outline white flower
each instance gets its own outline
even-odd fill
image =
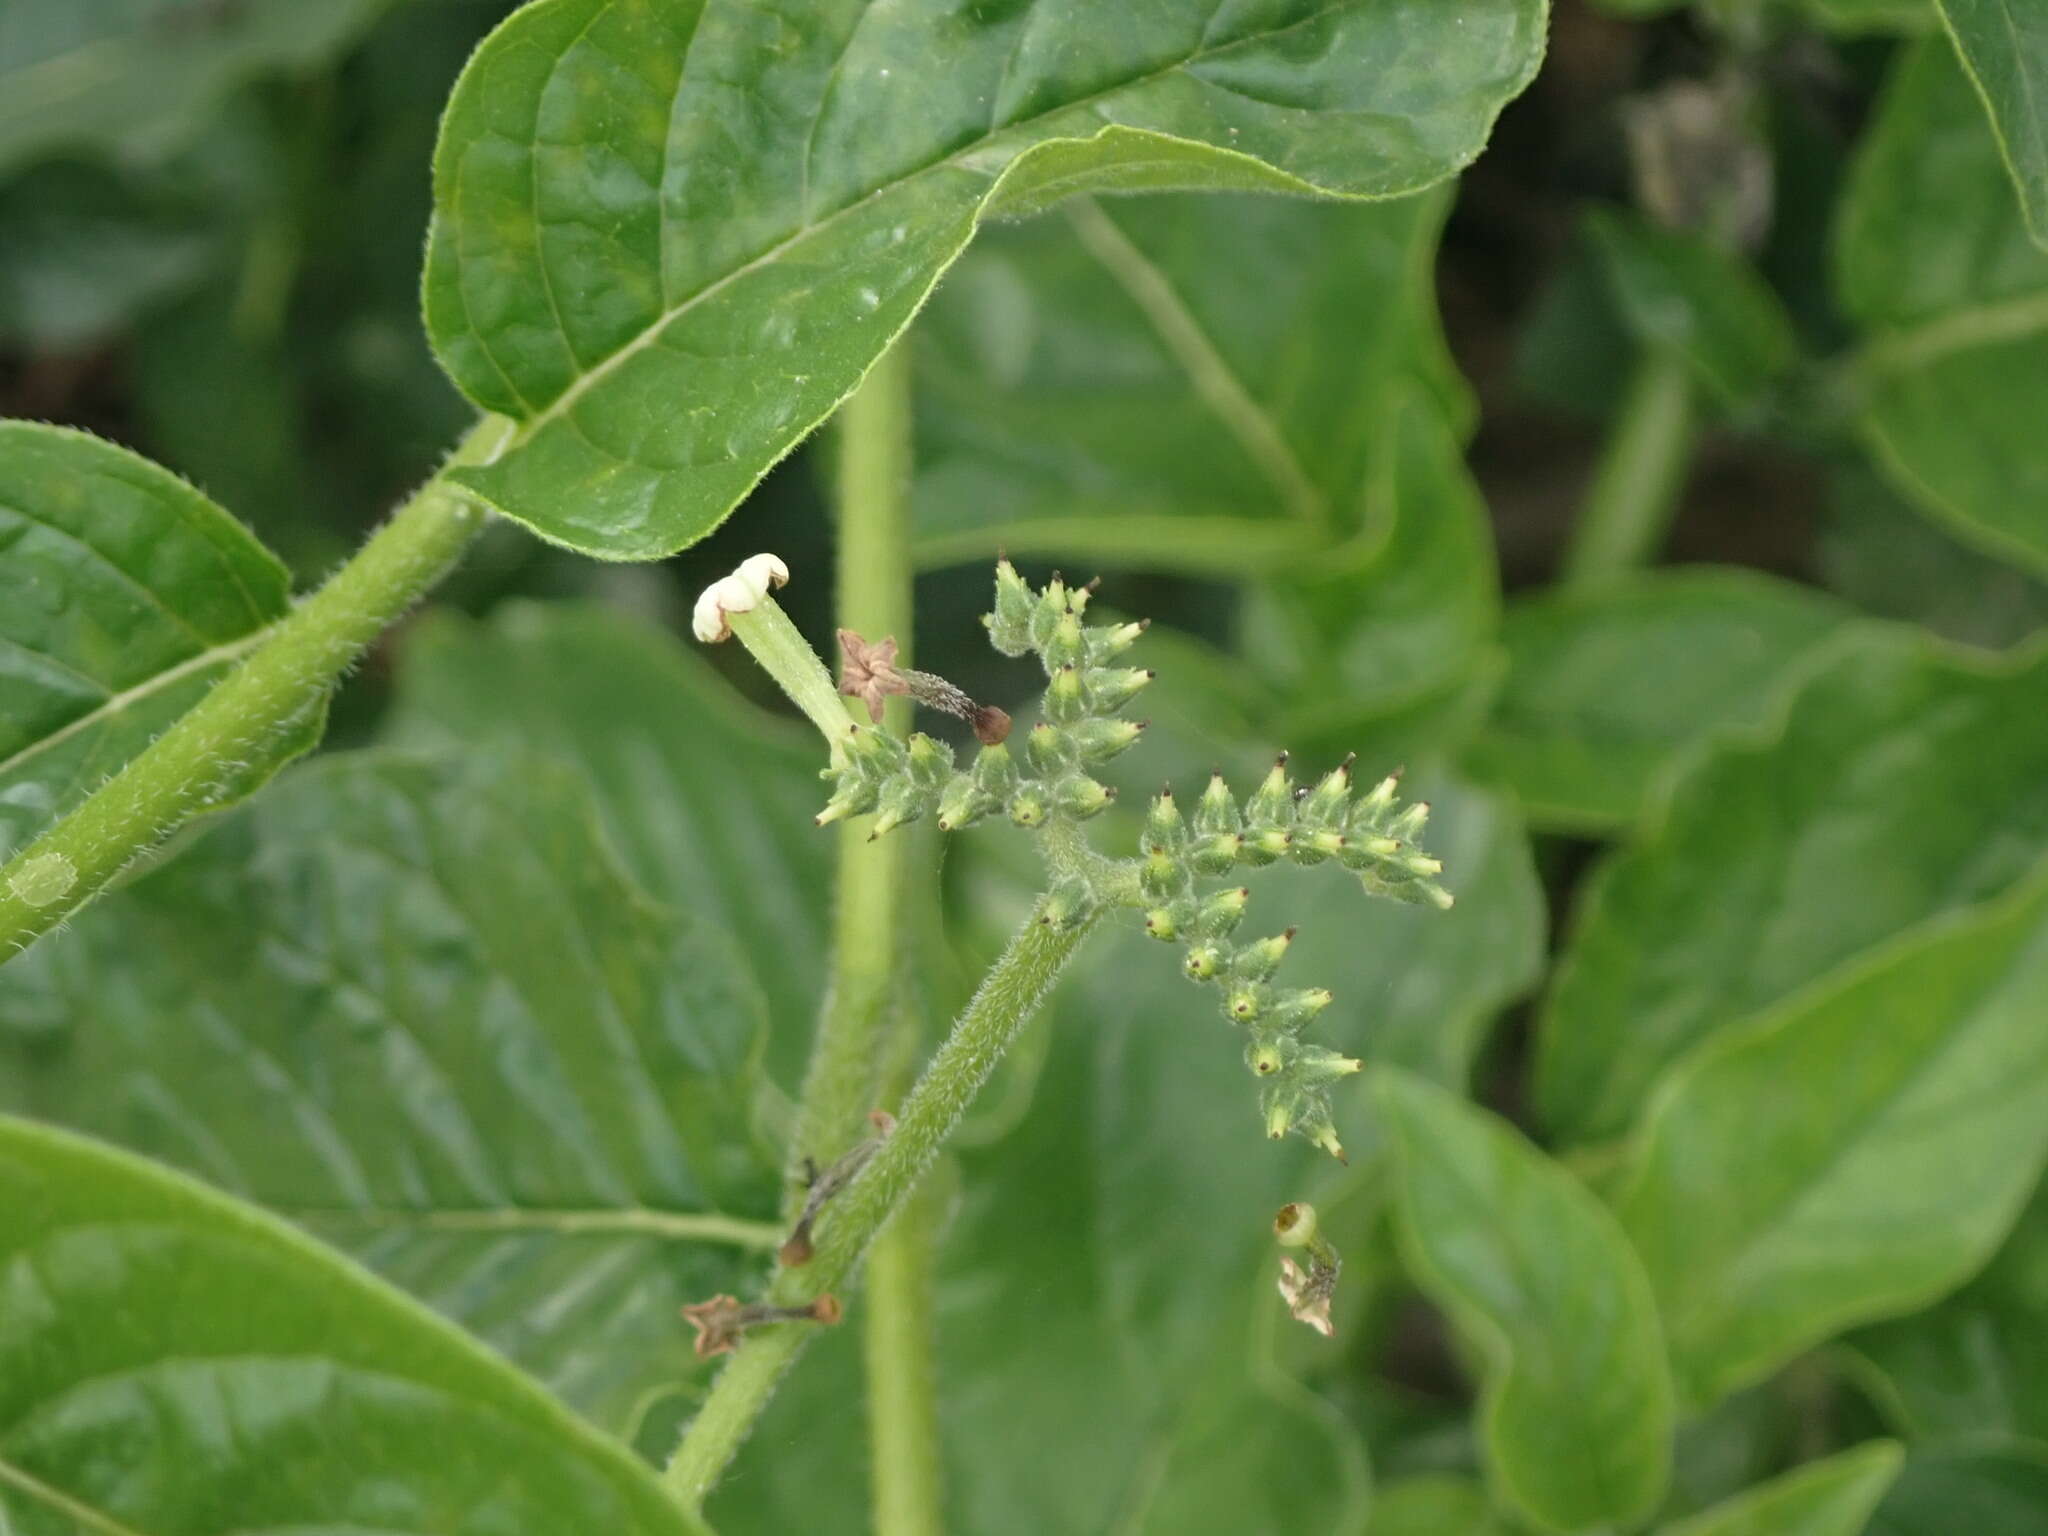
[[[751,611],[765,598],[770,590],[785,585],[789,579],[788,568],[782,560],[772,554],[762,553],[748,558],[731,574],[714,582],[704,590],[696,602],[693,618],[693,629],[697,640],[706,643],[717,643],[730,637],[729,615]]]

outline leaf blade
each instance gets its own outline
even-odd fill
[[[1411,1272],[1426,1292],[1484,1344],[1490,1363],[1482,1413],[1490,1477],[1521,1511],[1547,1529],[1568,1530],[1639,1518],[1655,1507],[1669,1477],[1673,1406],[1650,1285],[1618,1224],[1577,1180],[1484,1112],[1400,1072],[1381,1069],[1371,1087],[1399,1150],[1399,1233]]]
[[[833,4],[794,21],[733,6],[547,0],[517,13],[481,47],[453,94],[436,162],[437,214],[427,262],[426,305],[435,347],[466,394],[523,422],[513,446],[496,464],[461,472],[463,484],[551,539],[616,559],[668,554],[708,532],[775,461],[852,389],[990,212],[1019,213],[1085,189],[1150,190],[1196,185],[1387,197],[1438,181],[1475,153],[1500,105],[1526,82],[1540,48],[1540,7],[1531,0],[1491,0],[1456,17],[1456,43],[1416,70],[1433,34],[1398,36],[1357,0],[1229,13],[1177,0],[1106,35],[1085,14],[1038,8],[993,19]],[[909,114],[882,105],[891,70],[946,82]],[[730,90],[747,87],[781,109],[751,120],[733,143]],[[567,172],[580,153],[600,172]]]
[[[1800,1466],[1691,1518],[1663,1528],[1660,1536],[1858,1536],[1899,1472],[1905,1455],[1897,1443],[1879,1441]]]
[[[281,1224],[177,1174],[64,1132],[0,1117],[0,1179],[12,1217],[0,1244],[11,1305],[0,1353],[7,1361],[0,1462],[0,1504],[43,1530],[38,1507],[98,1529],[194,1528],[223,1523],[484,1531],[500,1520],[572,1518],[593,1528],[652,1533],[702,1532],[702,1526],[666,1499],[650,1474],[476,1344],[383,1284]]]

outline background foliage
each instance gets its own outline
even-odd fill
[[[1370,1065],[1339,1107],[1351,1168],[1255,1140],[1240,1064],[1155,945],[1103,936],[993,1083],[936,1177],[942,1232],[935,1298],[948,1519],[959,1531],[1924,1533],[2048,1527],[2048,652],[2048,29],[1992,0],[1783,0],[1681,5],[1559,5],[1542,69],[1460,179],[1368,204],[1216,194],[1086,198],[981,231],[915,323],[919,661],[1005,704],[1028,686],[980,644],[990,558],[1105,573],[1101,604],[1151,616],[1152,729],[1115,775],[1131,791],[1210,767],[1256,776],[1278,746],[1318,773],[1350,749],[1428,796],[1455,910],[1367,909],[1341,875],[1254,886],[1262,922],[1304,921],[1299,965],[1337,991],[1320,1036]],[[785,556],[797,621],[829,635],[828,438],[781,458],[893,333],[979,219],[1040,204],[1030,145],[1072,108],[1050,63],[984,166],[911,169],[927,121],[851,104],[803,186],[741,158],[747,224],[710,249],[658,224],[622,235],[616,287],[528,332],[503,368],[457,316],[446,221],[429,260],[428,329],[465,389],[528,423],[523,457],[474,483],[558,542],[663,562],[599,565],[502,523],[336,699],[324,754],[200,829],[0,977],[0,1355],[0,1531],[243,1528],[690,1530],[635,1463],[662,1457],[707,1385],[674,1309],[754,1282],[777,1240],[778,1154],[824,979],[830,865],[811,741],[677,633],[692,594],[755,548]],[[26,4],[0,17],[0,415],[82,428],[142,452],[0,428],[0,855],[22,847],[242,653],[470,420],[418,319],[437,118],[465,58],[508,7],[477,1]],[[726,1531],[865,1528],[859,1340],[839,1329],[796,1372],[707,1513]],[[1459,98],[1398,154],[1285,134],[1240,69],[1251,150],[1321,185],[1404,193],[1471,157],[1535,47],[1530,8],[1501,0],[1436,85]],[[926,1011],[947,1017],[1032,894],[1022,850],[996,829],[948,853]],[[1631,494],[1676,486],[1677,519],[1645,569],[1572,571],[1573,515],[1656,409],[1676,425]],[[1306,1196],[1348,1256],[1334,1343],[1285,1322],[1264,1215]],[[682,281],[784,285],[698,314],[651,379],[600,362]],[[445,155],[437,173],[504,228],[545,222],[506,165]],[[633,429],[743,396],[732,369],[817,359],[817,378],[659,439]],[[732,338],[810,277],[826,272],[831,323]],[[572,158],[614,129],[597,75],[550,151]],[[1102,108],[1133,132],[1188,111],[1178,81]],[[234,800],[314,739],[310,719],[218,786]],[[680,459],[747,503],[660,489]],[[597,430],[630,474],[597,476],[568,429]],[[811,250],[788,232],[839,198],[853,211]],[[1142,190],[1145,163],[1105,151],[1082,172]],[[918,67],[923,39],[883,35],[866,64]],[[509,49],[504,98],[458,97],[457,128],[525,89]]]

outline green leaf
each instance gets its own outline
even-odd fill
[[[2048,1444],[2048,1336],[2040,1322],[2048,1313],[2048,1185],[2043,1185],[1986,1271],[1957,1293],[1927,1311],[1860,1330],[1843,1341],[1882,1412],[1899,1432],[1919,1440],[2029,1438]]]
[[[720,924],[747,939],[774,1020],[771,1066],[780,1080],[795,1085],[824,983],[832,841],[811,822],[826,796],[817,774],[823,760],[815,734],[746,704],[702,659],[702,652],[614,609],[576,604],[504,604],[485,622],[437,612],[408,635],[397,703],[386,737],[400,745],[473,753],[527,752],[577,772],[594,797],[610,845],[642,886],[678,911],[717,913]]]
[[[1721,1025],[1767,1008],[1861,952],[1928,916],[1992,896],[2021,877],[2048,842],[2048,649],[2009,659],[1949,648],[1904,633],[1860,627],[1845,633],[1769,725],[1745,740],[1725,742],[1693,764],[1636,843],[1603,866],[1589,889],[1541,1023],[1536,1088],[1546,1126],[1572,1141],[1607,1138],[1628,1130],[1657,1075]]]
[[[1758,725],[1816,644],[1843,626],[1847,611],[1818,592],[1740,569],[1693,568],[1649,571],[1589,594],[1547,593],[1510,604],[1501,633],[1510,667],[1485,731],[1466,751],[1464,763],[1479,779],[1512,789],[1535,821],[1547,829],[1607,833],[1642,817],[1659,782],[1688,751],[1717,731]]]
[[[1987,110],[2036,244],[2048,250],[2048,13],[2026,0],[1937,0],[1943,21]]]
[[[25,846],[190,707],[289,610],[286,571],[240,524],[188,484],[138,456],[82,433],[28,422],[0,422],[0,860]],[[220,805],[251,791],[319,736],[317,712],[275,743],[261,760],[231,771],[217,792]]]
[[[348,45],[383,6],[386,0],[332,0],[313,6],[294,0],[238,0],[232,4],[195,4],[188,0],[68,0],[12,7],[0,24],[0,169],[58,149],[96,149],[116,160],[143,161],[174,148],[198,130],[211,106],[237,84],[271,73],[307,69]]]
[[[1497,1517],[1485,1488],[1466,1479],[1442,1474],[1412,1476],[1380,1488],[1375,1498],[1369,1536],[1508,1536],[1508,1527]]]
[[[1661,1536],[1859,1536],[1878,1503],[1898,1474],[1904,1455],[1896,1443],[1878,1441],[1801,1466],[1690,1519],[1660,1528]]]
[[[566,774],[511,754],[478,755],[471,768],[375,754],[328,757],[292,775],[205,839],[15,962],[0,985],[0,1103],[163,1157],[336,1241],[522,1362],[608,1427],[630,1431],[651,1395],[702,1376],[676,1307],[747,1282],[755,1251],[775,1243],[776,1179],[749,1126],[764,1008],[743,958],[706,918],[653,908],[600,848],[588,799]]]
[[[86,1531],[317,1530],[460,1533],[568,1529],[653,1535],[702,1531],[621,1448],[588,1430],[524,1377],[384,1284],[272,1219],[167,1170],[50,1128],[0,1118],[0,1287],[6,1299],[0,1359],[0,1520],[28,1536]]]
[[[1545,1529],[1572,1530],[1639,1519],[1655,1508],[1668,1479],[1674,1407],[1650,1287],[1619,1226],[1587,1189],[1510,1129],[1474,1106],[1398,1071],[1380,1069],[1372,1088],[1396,1151],[1398,1231],[1408,1266],[1421,1288],[1478,1344],[1488,1367],[1481,1422],[1490,1476],[1501,1494]]]
[[[1840,466],[1833,474],[1818,546],[1819,573],[1825,587],[1873,615],[1916,623],[1952,640],[1992,648],[2004,648],[2048,627],[2048,581],[2029,576],[1958,541],[1940,525],[1917,514],[1865,464]]]
[[[1092,7],[819,4],[786,15],[737,0],[542,0],[519,11],[482,46],[455,88],[435,161],[436,217],[424,282],[428,326],[442,360],[469,398],[522,424],[502,459],[458,478],[545,537],[609,558],[660,557],[705,536],[783,453],[837,404],[914,314],[986,215],[1032,212],[1078,192],[1195,188],[1389,197],[1442,181],[1477,153],[1497,112],[1531,77],[1542,48],[1542,0],[1495,0],[1391,14],[1371,0],[1291,0],[1218,10],[1209,0],[1170,0],[1108,22]]]
[[[1463,425],[1472,407],[1446,351],[1434,309],[1433,258],[1449,198],[1440,191],[1383,204],[1344,205],[1249,197],[1076,201],[1058,216],[989,231],[959,263],[919,324],[917,551],[925,565],[989,556],[997,550],[1234,576],[1300,559],[1358,528],[1358,494],[1378,441],[1376,422],[1391,384],[1413,377]]]
[[[1488,509],[1464,459],[1462,445],[1442,406],[1415,383],[1402,383],[1379,404],[1368,477],[1359,492],[1365,522],[1361,535],[1310,566],[1254,590],[1241,622],[1243,657],[1273,697],[1291,702],[1266,724],[1281,742],[1294,747],[1376,739],[1375,723],[1388,715],[1455,693],[1483,664],[1499,626],[1500,590]]]
[[[2040,1029],[2040,999],[2048,994],[2048,873],[1995,904],[1933,920],[1747,1023],[1724,1029],[1665,1076],[1652,1099],[1615,1204],[1656,1286],[1678,1383],[1689,1401],[1709,1403],[1850,1325],[1928,1306],[1983,1265],[2014,1221],[2048,1156],[2048,1037]]]
[[[2033,399],[2036,383],[2048,370],[2048,255],[2033,243],[2014,203],[2004,164],[1971,88],[1947,45],[1935,38],[1904,55],[1885,93],[1840,205],[1836,239],[1837,286],[1844,306],[1872,335],[1859,367],[1863,427],[1882,464],[1903,492],[1978,548],[2039,571],[2048,570],[2048,453]]]
[[[1966,1531],[1971,1536],[2034,1536],[2048,1524],[2048,1450],[2036,1445],[2020,1445],[1914,1454],[1867,1529],[1866,1536],[1945,1536]]]
[[[1664,228],[1623,209],[1594,207],[1584,219],[1590,247],[1598,257],[1623,321],[1642,344],[1677,350],[1725,409],[1752,404],[1762,390],[1796,361],[1797,345],[1788,315],[1761,276],[1737,256],[1692,233]]]

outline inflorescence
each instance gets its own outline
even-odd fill
[[[1261,1082],[1261,1108],[1268,1136],[1297,1133],[1342,1158],[1328,1097],[1331,1084],[1359,1070],[1360,1062],[1304,1041],[1301,1034],[1332,998],[1328,990],[1279,988],[1272,984],[1294,931],[1232,945],[1250,897],[1244,885],[1213,886],[1240,868],[1334,862],[1356,874],[1370,894],[1447,909],[1453,899],[1436,880],[1442,865],[1418,846],[1429,806],[1399,804],[1391,775],[1355,796],[1350,759],[1308,786],[1293,783],[1285,753],[1242,804],[1215,774],[1188,818],[1168,786],[1153,800],[1144,821],[1137,859],[1061,859],[1040,918],[1055,925],[1077,924],[1107,906],[1138,910],[1152,937],[1184,945],[1184,974],[1219,989],[1223,1014],[1247,1031],[1246,1062]],[[1146,725],[1120,717],[1123,709],[1154,677],[1153,672],[1113,664],[1145,630],[1145,624],[1085,625],[1093,585],[1070,588],[1057,577],[1036,593],[1005,559],[997,566],[994,611],[984,618],[996,650],[1007,656],[1037,655],[1048,679],[1039,722],[1027,734],[1020,759],[1005,741],[984,745],[969,768],[957,768],[951,747],[921,732],[904,739],[850,722],[825,776],[834,787],[819,824],[873,812],[872,838],[929,814],[948,832],[1000,813],[1027,830],[1086,820],[1108,808],[1117,793],[1090,773],[1137,743]]]

